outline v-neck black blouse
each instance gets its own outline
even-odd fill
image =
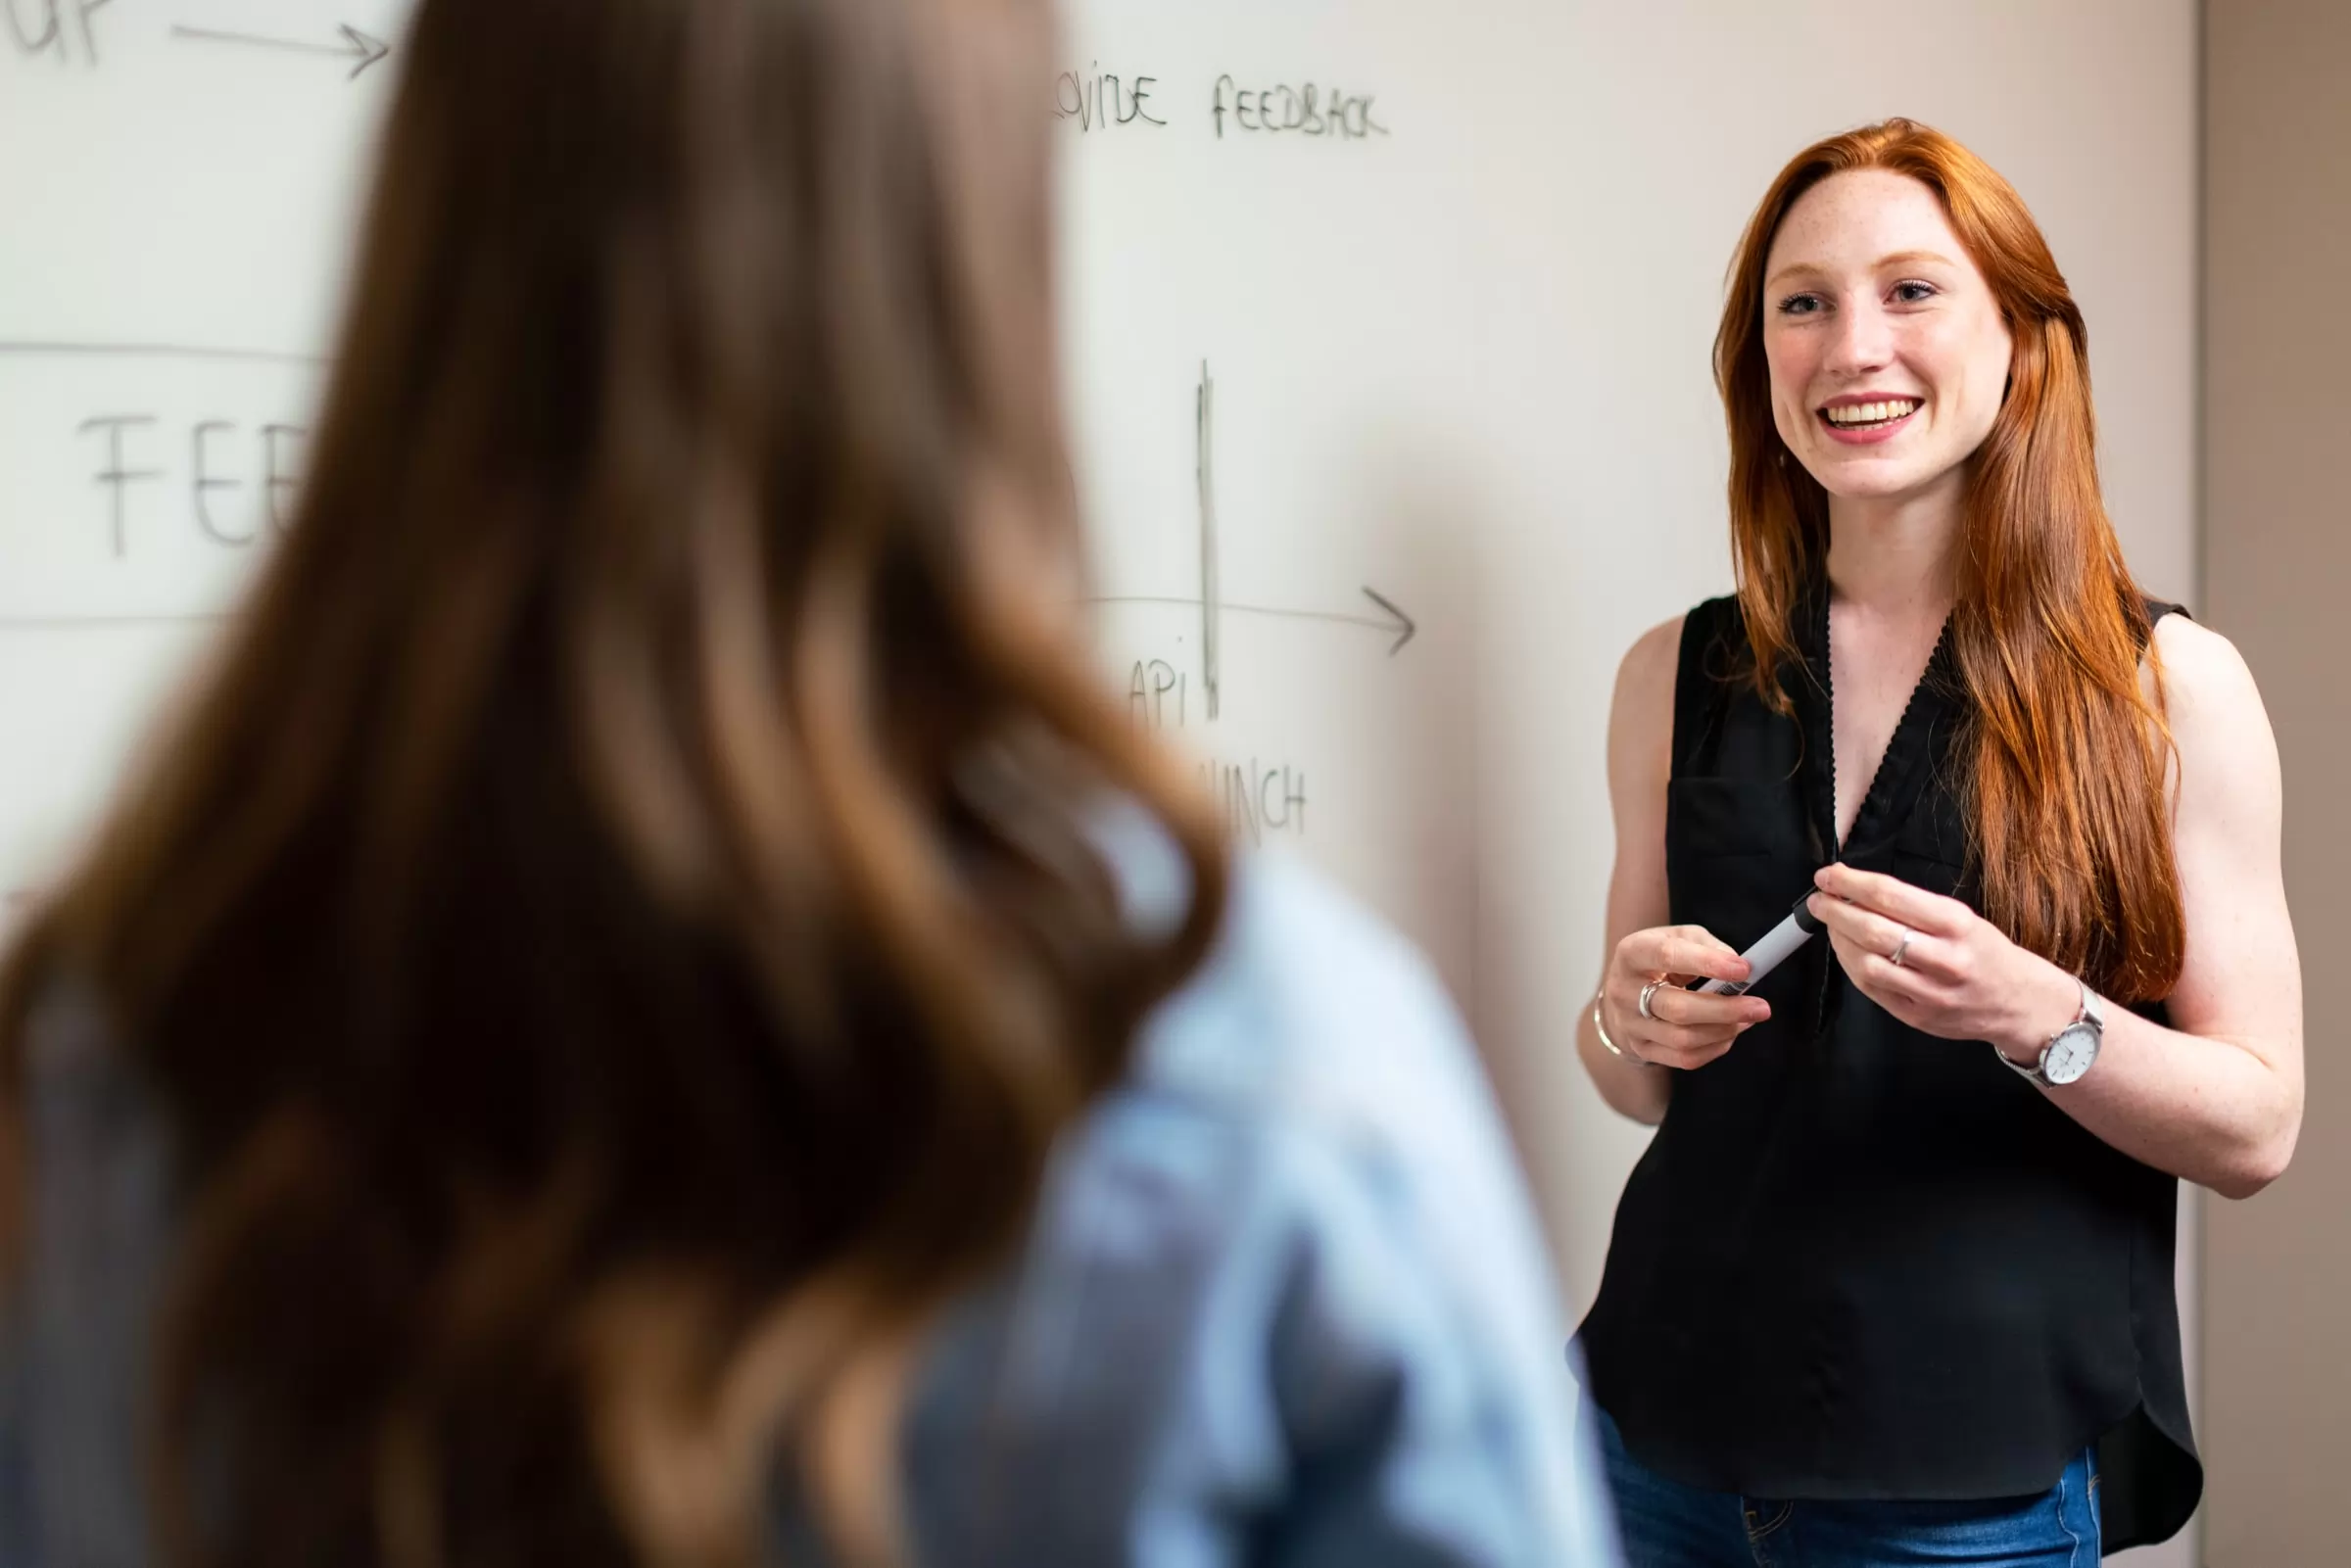
[[[1977,1042],[1944,1041],[1904,1025],[1849,985],[1825,939],[1815,939],[1757,985],[1773,1014],[1708,1067],[1675,1074],[1668,1113],[1623,1192],[1599,1299],[1580,1331],[1592,1391],[1637,1460],[1683,1484],[1769,1499],[1983,1499],[2044,1493],[2085,1447],[2097,1446],[2107,1550],[2171,1536],[2194,1509],[2202,1482],[2188,1424],[2173,1276],[2177,1181],[2097,1140]],[[1775,925],[1832,857],[1979,907],[1955,747],[1967,704],[1946,643],[1937,646],[1838,857],[1825,593],[1816,593],[1798,621],[1802,664],[1782,674],[1795,717],[1773,713],[1743,676],[1748,643],[1736,599],[1711,600],[1689,615],[1679,650],[1666,835],[1671,916],[1743,948]]]

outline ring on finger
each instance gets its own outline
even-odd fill
[[[1889,956],[1889,963],[1894,967],[1898,968],[1902,967],[1905,954],[1915,933],[1905,926],[1900,931],[1900,935],[1895,948]]]
[[[1655,994],[1666,983],[1663,976],[1647,981],[1640,993],[1638,1010],[1641,1018],[1655,1022],[1655,1017],[1652,1007]]]

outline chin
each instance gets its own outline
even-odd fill
[[[1823,487],[1831,496],[1849,500],[1881,500],[1901,499],[1924,488],[1924,482],[1911,476],[1901,476],[1881,478],[1877,476],[1833,476],[1836,482],[1824,482]]]
[[[1924,489],[1939,476],[1937,472],[1926,472],[1917,463],[1860,459],[1840,451],[1833,459],[1810,468],[1813,477],[1830,496],[1850,500],[1873,500],[1897,499]]]

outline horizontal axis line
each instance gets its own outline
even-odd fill
[[[260,362],[323,367],[328,361],[321,356],[274,351],[194,345],[10,340],[0,340],[0,356],[63,356],[178,358],[202,360]]]
[[[1361,626],[1378,630],[1394,630],[1390,623],[1367,616],[1342,612],[1285,608],[1224,601],[1219,607],[1227,612],[1333,622]],[[1196,595],[1111,594],[1092,596],[1087,602],[1099,604],[1143,604],[1181,607],[1196,607],[1203,601]]]
[[[200,625],[223,623],[230,618],[227,614],[215,612],[191,612],[180,614],[17,616],[0,615],[0,632],[32,631],[78,631]]]
[[[258,46],[312,54],[349,54],[348,45],[332,45],[310,41],[190,26],[179,24],[173,27],[173,36],[197,40]]]

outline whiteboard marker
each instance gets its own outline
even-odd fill
[[[1738,995],[1745,993],[1790,956],[1801,948],[1808,939],[1822,929],[1823,923],[1809,912],[1810,892],[1799,899],[1787,917],[1742,955],[1751,967],[1746,981],[1708,979],[1690,988],[1702,994]]]

